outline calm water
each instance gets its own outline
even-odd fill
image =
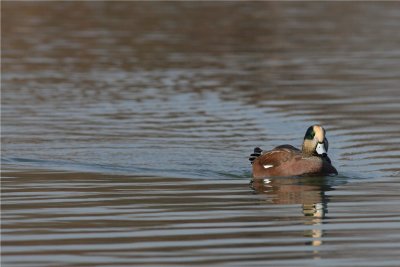
[[[400,266],[400,29],[400,3],[368,3],[188,2],[184,3],[104,2],[4,2],[2,6],[1,154],[2,164],[1,198],[2,232],[2,266],[193,266]],[[340,173],[337,177],[274,178],[267,184],[257,181],[250,185],[251,169],[247,157],[256,145],[266,149],[285,143],[300,146],[306,128],[313,123],[322,123],[328,131],[331,158]]]

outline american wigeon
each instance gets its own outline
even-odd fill
[[[290,145],[283,145],[276,147],[272,150],[263,152],[260,148],[256,147],[253,154],[251,154],[249,159],[252,163],[253,177],[256,178],[268,177],[287,176],[312,175],[322,175],[337,174],[337,170],[332,166],[331,161],[327,155],[328,147],[328,141],[325,137],[325,129],[319,125],[313,125],[308,128],[305,135],[301,150],[298,149]]]

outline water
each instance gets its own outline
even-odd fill
[[[158,266],[162,265],[253,266],[399,266],[400,244],[400,182],[400,94],[399,3],[318,3],[236,2],[212,3],[76,2],[62,3],[40,2],[4,2],[2,6],[2,130],[2,266]],[[247,157],[256,145],[266,149],[285,143],[300,146],[306,127],[315,123],[324,124],[330,144],[330,157],[340,174],[336,177],[272,178],[270,183],[251,182],[251,169]]]

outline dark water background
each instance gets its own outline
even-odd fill
[[[168,265],[253,266],[400,266],[400,3],[245,2],[2,2],[1,150],[2,266],[163,266]],[[266,149],[285,143],[300,146],[306,127],[319,122],[327,129],[330,144],[330,156],[339,172],[337,177],[272,179],[271,184],[255,183],[250,187],[251,170],[246,157],[256,145]]]

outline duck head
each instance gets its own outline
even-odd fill
[[[313,125],[308,128],[304,137],[303,145],[302,146],[302,153],[308,156],[317,155],[324,157],[327,157],[328,145],[328,141],[325,136],[325,129],[320,125]]]

